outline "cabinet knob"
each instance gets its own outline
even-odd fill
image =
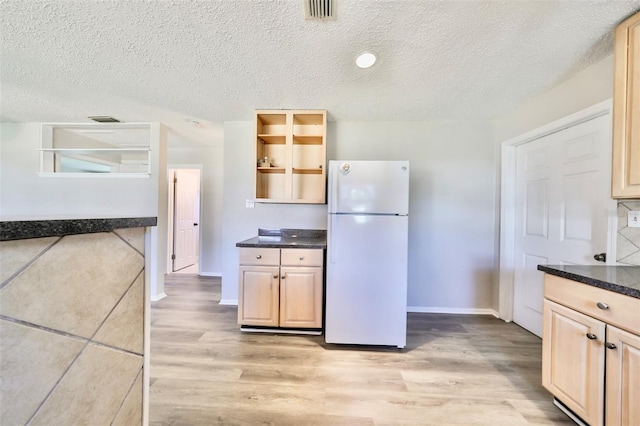
[[[285,279],[285,275],[283,275],[282,274],[281,279]]]
[[[597,339],[597,336],[595,334],[591,333],[587,333],[586,336],[588,339],[593,340]]]
[[[607,342],[605,346],[609,349],[613,349],[612,350],[617,348],[617,347],[614,343],[608,342]]]
[[[300,256],[299,259],[300,260],[302,260],[300,261],[304,260],[304,256]]]
[[[263,257],[260,255],[256,255],[256,259],[260,259]]]
[[[276,279],[278,278],[278,275],[274,275],[273,278]]]
[[[605,310],[609,309],[609,305],[605,303],[599,302],[597,302],[596,306],[601,309],[604,310]]]

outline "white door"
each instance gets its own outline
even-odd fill
[[[607,211],[609,201],[610,177],[610,150],[611,144],[610,115],[605,115],[571,127],[516,147],[516,184],[514,304],[513,321],[540,337],[542,332],[543,290],[543,273],[537,270],[537,264],[579,265],[602,264],[594,260],[594,254],[606,251],[608,222]]]
[[[199,227],[199,170],[176,170],[174,184],[174,248],[173,271],[178,271],[194,264],[198,262]]]

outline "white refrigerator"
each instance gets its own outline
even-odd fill
[[[328,221],[325,336],[326,343],[397,346],[402,349],[406,344],[407,302],[407,257],[408,235],[409,179],[409,161],[330,161],[328,173]]]

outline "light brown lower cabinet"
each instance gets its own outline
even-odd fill
[[[290,328],[321,328],[323,313],[323,249],[240,248],[238,323],[244,326],[256,326]]]
[[[591,426],[602,425],[640,425],[640,335],[640,300],[605,290],[546,274],[545,279],[545,292],[544,309],[542,383],[558,400]]]
[[[626,332],[610,325],[607,330],[607,345],[612,345],[616,347],[607,350],[606,367],[606,425],[640,425],[640,336]]]

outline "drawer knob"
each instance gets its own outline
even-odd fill
[[[605,303],[599,302],[597,302],[596,306],[601,309],[604,310],[605,310],[609,309],[609,305]]]
[[[617,348],[617,347],[614,343],[608,342],[607,341],[606,346],[608,349],[612,349],[612,350]]]
[[[595,334],[591,333],[587,333],[586,336],[588,339],[593,340],[597,339],[597,336]]]
[[[300,261],[304,260],[304,256],[300,256],[299,259],[300,260],[302,260]]]
[[[256,259],[260,259],[263,257],[260,255],[256,255]]]

